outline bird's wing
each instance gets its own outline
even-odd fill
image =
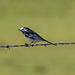
[[[32,39],[35,39],[44,40],[42,37],[32,30],[28,30],[30,31],[26,32],[26,36]]]

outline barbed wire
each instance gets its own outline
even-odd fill
[[[44,46],[53,45],[57,46],[58,45],[64,45],[75,44],[75,42],[67,43],[59,42],[61,43],[57,43],[49,44],[51,43],[39,44],[29,44],[25,43],[24,45],[10,45],[0,46],[0,48],[9,48],[10,49],[12,47],[29,47],[40,46]]]

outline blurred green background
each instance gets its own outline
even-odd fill
[[[38,33],[43,37],[49,41],[54,42],[52,43],[59,42],[75,42],[75,0],[0,0],[0,45],[4,45],[9,44],[9,45],[20,44],[24,44],[25,42],[29,43],[23,36],[21,32],[18,31],[19,28],[24,27],[28,27],[34,30]],[[35,47],[25,48],[27,47],[20,48],[16,48],[6,49],[0,48],[0,75],[75,75],[75,45],[62,45],[55,47],[56,46],[39,47]]]

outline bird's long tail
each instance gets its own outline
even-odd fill
[[[50,42],[44,39],[44,41],[51,44],[55,46],[57,46],[57,45]]]

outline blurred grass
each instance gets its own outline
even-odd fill
[[[21,27],[29,27],[34,30],[38,33],[43,37],[49,41],[54,42],[75,42],[75,21],[75,1],[73,0],[0,0],[0,45],[13,44],[23,44],[26,42],[28,42],[29,43],[17,29]],[[0,75],[37,75],[75,75],[75,46],[73,45],[63,45],[65,46],[60,46],[56,47],[54,46],[42,47],[24,48],[11,48],[11,50],[4,49],[0,48]]]

